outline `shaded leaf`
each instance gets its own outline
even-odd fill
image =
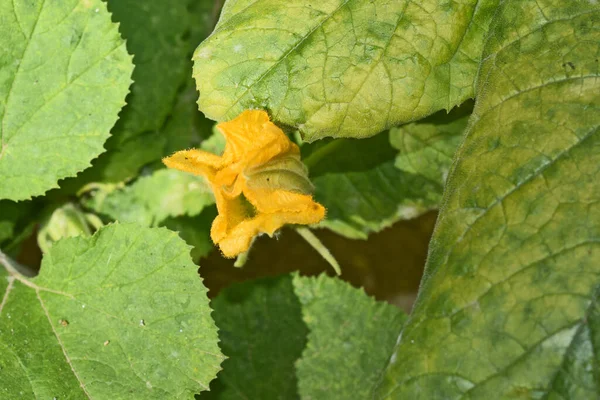
[[[204,178],[187,173],[171,169],[160,169],[147,176],[140,178],[132,184],[116,190],[109,188],[107,193],[101,189],[95,192],[84,204],[98,213],[106,215],[119,222],[134,222],[144,226],[156,226],[169,217],[175,217],[183,215],[195,216],[201,212],[203,208],[215,202],[210,189]]]
[[[390,144],[389,132],[384,132],[367,139],[343,139],[325,140],[302,146],[303,160],[310,168],[310,177],[316,188],[315,199],[327,208],[326,219],[319,225],[331,229],[345,237],[365,239],[370,233],[379,231],[399,220],[413,218],[429,210],[437,208],[443,187],[441,183],[431,181],[422,176],[399,170],[394,165],[397,152]]]
[[[134,56],[135,69],[133,75],[134,83],[118,122],[112,131],[112,135],[106,146],[108,150],[104,155],[94,162],[94,166],[70,182],[65,182],[62,186],[73,192],[89,182],[119,182],[135,176],[143,165],[150,163],[164,156],[164,149],[168,142],[169,133],[163,133],[163,126],[171,114],[177,114],[177,97],[191,71],[190,55],[194,48],[208,33],[213,2],[208,0],[195,1],[187,0],[167,2],[141,2],[133,0],[110,0],[108,5],[116,21],[120,22],[120,29],[127,42],[127,48]]]
[[[232,285],[224,289],[213,301],[223,352],[229,357],[223,364],[223,369],[211,386],[211,391],[200,394],[200,399],[314,399],[367,399],[387,362],[402,324],[406,317],[402,311],[387,304],[377,302],[363,292],[338,279],[322,275],[316,278],[285,275],[273,278],[265,278]]]
[[[30,280],[17,275],[8,275],[4,269],[0,269],[0,288],[3,298],[0,309],[0,392],[3,398],[57,398],[61,399],[96,398],[130,399],[133,392],[138,399],[188,399],[194,393],[206,388],[217,372],[223,358],[218,349],[216,328],[210,314],[206,292],[189,257],[189,248],[173,233],[166,230],[114,224],[102,229],[92,237],[76,237],[58,241],[44,258],[40,275]]]
[[[474,83],[478,68],[485,33],[498,0],[449,2],[430,0],[418,2],[402,1],[339,0],[307,1],[260,0],[256,1],[228,0],[223,9],[218,25],[210,37],[199,46],[194,55],[194,74],[200,94],[199,107],[209,117],[216,120],[230,120],[247,108],[267,109],[274,120],[299,130],[305,140],[310,141],[324,137],[368,137],[398,124],[418,119],[441,109],[449,109],[474,95]]]
[[[378,395],[386,399],[470,399],[503,398],[579,399],[596,398],[600,386],[597,355],[591,349],[599,346],[598,291],[600,284],[600,207],[600,95],[599,63],[600,53],[599,6],[593,2],[558,2],[547,0],[529,2],[505,1],[497,15],[486,46],[478,84],[478,101],[450,175],[442,208],[432,243],[420,294]]]
[[[0,200],[0,248],[4,249],[4,245],[19,235],[18,229],[19,225],[23,228],[23,227],[31,217],[31,214],[34,214],[33,202],[29,201],[21,202],[15,202],[7,200]]]
[[[443,188],[452,163],[454,154],[460,143],[469,118],[470,104],[466,104],[446,115],[438,113],[421,121],[404,125],[390,130],[390,141],[393,147],[399,150],[395,163],[396,168],[412,174],[420,175],[427,179],[437,183]]]
[[[197,103],[198,94],[190,74],[187,85],[179,94],[175,105],[172,110],[169,118],[160,131],[166,142],[163,150],[160,156],[168,156],[177,151],[194,147],[200,147],[200,143],[205,143],[207,138],[209,138],[213,132],[214,121],[209,120],[202,115],[198,110]],[[161,160],[156,163],[163,167]]]
[[[376,301],[363,292],[338,279],[334,279],[324,275],[314,278],[294,276],[294,289],[301,303],[303,319],[309,330],[307,346],[297,364],[298,387],[302,399],[323,400],[370,399],[391,354],[406,316],[401,310],[388,304]]]
[[[41,194],[56,186],[58,180],[75,174],[90,165],[90,161],[104,151],[103,146],[124,102],[131,80],[132,64],[124,43],[101,0],[52,2],[16,0],[0,2],[0,36],[2,40],[0,51],[0,133],[0,197],[15,200],[27,199]]]
[[[223,362],[223,370],[218,374],[218,379],[211,384],[211,391],[200,395],[201,400],[216,399],[222,400],[233,399],[255,399],[268,400],[272,399],[291,400],[298,399],[294,363],[301,354],[306,342],[307,328],[302,320],[300,304],[294,292],[291,276],[286,275],[275,278],[266,278],[233,285],[225,289],[213,300],[211,305],[215,311],[214,315],[219,331],[222,351],[229,358]]]

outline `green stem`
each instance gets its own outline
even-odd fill
[[[300,236],[304,239],[326,260],[335,271],[337,275],[341,275],[341,269],[339,264],[331,253],[325,246],[308,228],[304,227],[297,227],[296,230]]]
[[[328,156],[336,150],[344,141],[343,139],[336,139],[324,145],[312,153],[307,157],[303,161],[304,163],[309,169],[317,164],[324,158]]]
[[[245,252],[238,255],[234,264],[234,267],[239,268],[243,267],[246,263],[248,259],[249,250]]]

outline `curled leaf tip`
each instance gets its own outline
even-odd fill
[[[246,110],[233,120],[218,124],[217,127],[226,139],[225,150],[221,156],[195,149],[183,150],[163,159],[165,166],[207,177],[214,194],[219,214],[213,222],[211,229],[211,237],[226,257],[234,257],[248,250],[254,237],[264,233],[271,236],[285,224],[314,224],[320,222],[325,216],[326,208],[312,199],[313,186],[308,177],[308,170],[301,161],[299,148],[276,125],[271,122],[267,113],[261,110]]]

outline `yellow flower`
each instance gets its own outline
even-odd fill
[[[270,236],[285,224],[315,224],[325,217],[325,208],[314,201],[310,193],[313,187],[309,180],[306,166],[301,162],[299,148],[274,124],[270,121],[266,112],[258,110],[247,110],[231,121],[218,124],[217,127],[226,138],[225,152],[220,156],[196,149],[180,151],[163,159],[164,164],[169,167],[205,176],[210,183],[215,197],[219,214],[213,222],[211,230],[211,237],[226,257],[234,257],[248,250],[254,237],[264,232]]]

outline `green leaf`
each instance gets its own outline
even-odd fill
[[[390,141],[393,147],[400,150],[394,164],[399,169],[412,174],[420,175],[429,180],[437,183],[443,188],[452,163],[453,157],[462,139],[462,135],[467,125],[470,110],[472,105],[466,104],[448,114],[442,111],[418,122],[408,124],[390,130]]]
[[[300,304],[295,294],[290,274],[274,278],[268,278],[232,285],[223,290],[211,303],[215,311],[214,317],[219,329],[222,351],[229,358],[223,362],[223,370],[211,386],[211,391],[203,393],[199,398],[203,400],[212,399],[226,400],[231,399],[259,399],[263,400],[278,399],[294,400],[298,398],[294,362],[299,358],[306,343],[307,329],[302,319]]]
[[[598,296],[600,284],[600,206],[600,90],[599,67],[600,51],[599,6],[596,2],[508,1],[498,11],[486,46],[478,84],[477,103],[463,144],[459,149],[447,186],[443,206],[432,241],[420,295],[387,371],[378,397],[388,399],[474,399],[497,398],[583,399],[596,398],[600,385],[597,353],[592,350],[600,346]]]
[[[192,259],[196,264],[202,258],[208,255],[215,247],[210,237],[210,233],[212,222],[218,214],[215,206],[206,207],[198,216],[188,216],[170,217],[160,223],[164,226],[173,231],[178,232],[181,238],[192,247],[191,254]]]
[[[379,231],[399,220],[413,218],[438,206],[443,188],[441,183],[431,181],[422,176],[398,170],[394,165],[397,152],[390,144],[389,131],[367,139],[345,139],[323,140],[313,144],[302,145],[303,160],[309,168],[311,180],[315,186],[315,199],[327,208],[326,220],[319,224],[347,237],[366,239],[368,234]]]
[[[156,226],[168,217],[175,217],[183,215],[195,216],[201,212],[205,207],[214,203],[214,199],[208,185],[203,177],[172,169],[162,169],[156,171],[149,176],[142,177],[131,185],[116,190],[108,189],[108,193],[101,189],[95,192],[84,204],[98,213],[108,215],[113,219],[122,222],[133,222],[146,226]]]
[[[199,108],[209,117],[216,120],[230,120],[245,109],[254,108],[267,109],[275,121],[298,129],[308,142],[324,137],[368,137],[398,124],[418,119],[441,109],[448,110],[474,95],[474,82],[478,69],[484,37],[498,0],[447,2],[432,0],[416,2],[406,1],[336,0],[313,1],[257,0],[227,0],[219,22],[211,36],[198,47],[194,55],[194,73],[200,93]]]
[[[136,399],[185,399],[206,388],[217,372],[223,357],[218,349],[216,328],[211,318],[206,292],[189,257],[189,249],[175,233],[166,230],[115,224],[102,229],[92,237],[77,237],[58,241],[44,258],[40,275],[30,280],[0,268],[0,286],[2,301],[0,307],[0,396],[4,399],[40,398],[77,399],[81,398],[130,399],[133,392]]]
[[[321,275],[315,278],[294,276],[294,288],[302,306],[302,316],[309,330],[307,346],[297,364],[298,386],[301,399],[322,400],[372,399],[373,392],[387,363],[401,329],[407,317],[401,310],[388,304],[376,301],[363,292],[340,280]]]
[[[172,110],[169,118],[160,131],[166,142],[161,155],[166,156],[170,155],[177,151],[185,149],[200,147],[200,143],[204,143],[213,133],[214,121],[209,120],[200,113],[196,103],[198,96],[191,74],[184,89],[179,93],[176,104]],[[162,162],[158,161],[159,165],[163,167]]]
[[[28,219],[29,215],[34,214],[33,205],[31,201],[23,202],[19,202],[19,203],[7,200],[0,200],[0,246],[13,239],[18,235],[17,228],[18,225],[23,225],[24,220]]]
[[[20,200],[39,195],[56,186],[58,179],[72,176],[90,165],[90,161],[104,151],[103,146],[122,106],[130,84],[133,66],[124,44],[102,0],[91,0],[83,2],[75,0],[57,2],[6,0],[0,2],[0,36],[2,40],[0,51],[0,175],[0,198]]]
[[[74,192],[88,182],[119,182],[135,176],[142,166],[163,157],[169,134],[162,131],[171,114],[177,114],[177,96],[191,73],[190,55],[194,48],[208,33],[213,2],[208,0],[195,1],[187,0],[164,2],[142,2],[134,0],[109,0],[108,5],[115,18],[120,24],[120,29],[127,42],[127,48],[134,56],[135,69],[133,75],[134,83],[118,122],[112,131],[112,135],[106,146],[108,151],[94,162],[94,167],[86,171],[75,180],[62,185]]]
[[[211,391],[200,395],[201,400],[250,399],[367,399],[385,366],[406,316],[402,311],[390,305],[377,302],[359,290],[340,280],[323,275],[317,278],[285,275],[273,278],[265,278],[232,285],[223,290],[213,301],[215,320],[220,331],[221,344],[224,354],[228,356],[218,377],[211,385]]]

